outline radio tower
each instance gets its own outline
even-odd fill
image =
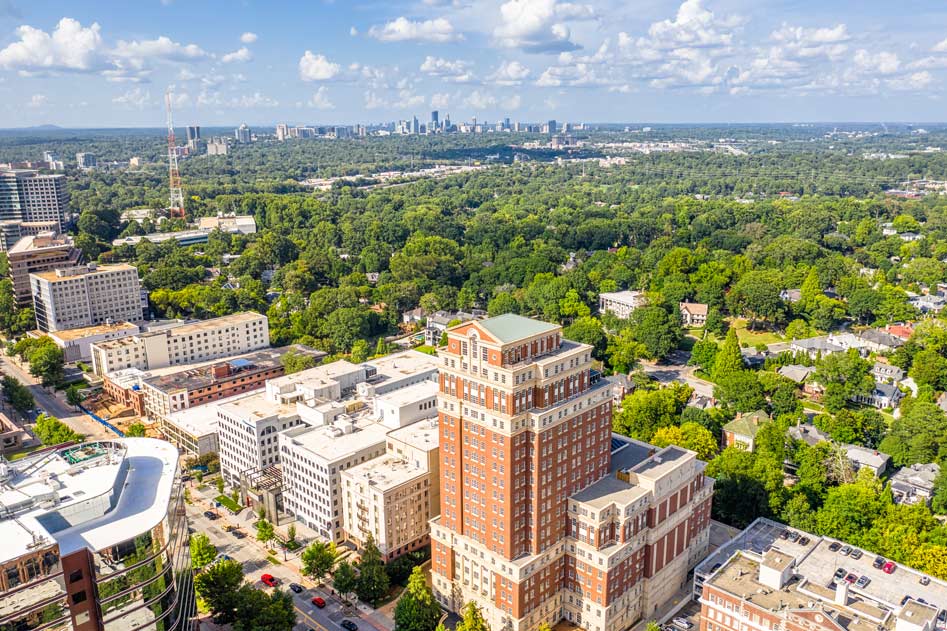
[[[168,134],[167,138],[168,144],[169,177],[170,193],[170,203],[169,210],[171,218],[178,217],[185,217],[183,193],[178,167],[173,123],[172,112],[172,93],[170,88],[166,93],[166,101]]]

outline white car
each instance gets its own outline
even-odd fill
[[[672,620],[672,624],[677,627],[686,631],[690,630],[694,625],[690,621],[685,618],[677,617]]]

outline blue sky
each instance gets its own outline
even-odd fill
[[[424,122],[434,108],[456,120],[546,120],[613,122],[942,121],[947,70],[947,13],[943,1],[837,0],[388,0],[269,0],[122,0],[0,0],[0,128],[50,123],[65,126],[162,126],[164,90],[173,85],[177,124],[228,125],[240,124],[384,122],[416,115]]]

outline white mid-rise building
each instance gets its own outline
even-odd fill
[[[30,284],[37,325],[40,330],[46,332],[94,326],[111,322],[126,321],[135,322],[143,320],[142,294],[137,268],[126,264],[97,266],[94,262],[84,265],[30,274]]]
[[[629,291],[611,292],[605,292],[600,294],[599,299],[599,309],[600,313],[609,312],[621,319],[627,319],[633,311],[647,304],[646,298],[643,292],[628,290]]]
[[[237,355],[269,347],[268,320],[266,316],[253,312],[243,312],[199,322],[186,322],[136,335],[94,344],[91,348],[94,373],[101,375],[130,368],[144,370],[204,362],[219,358]]]

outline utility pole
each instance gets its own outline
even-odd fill
[[[172,112],[172,92],[170,88],[166,91],[166,103],[168,134],[167,138],[168,144],[169,177],[170,197],[169,211],[172,218],[177,217],[185,218],[185,214],[183,194],[178,166]]]

